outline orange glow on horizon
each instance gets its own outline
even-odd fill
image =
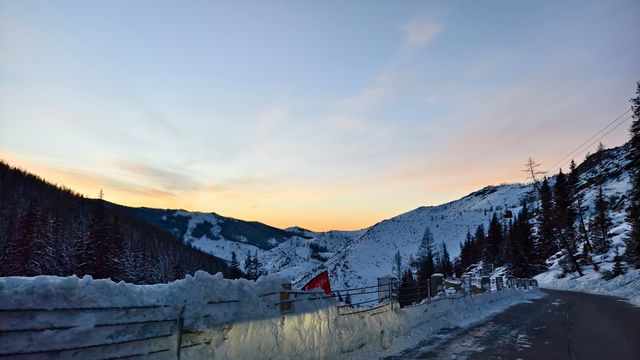
[[[423,181],[417,181],[418,185],[413,192],[421,193],[425,196],[413,196],[402,192],[406,190],[401,184],[403,179],[390,179],[385,186],[381,197],[379,187],[359,194],[357,189],[347,188],[334,191],[307,191],[287,189],[267,195],[258,193],[228,194],[220,194],[212,190],[172,192],[140,186],[126,186],[107,179],[101,174],[92,170],[75,168],[66,164],[55,165],[45,164],[44,159],[19,155],[1,150],[0,157],[8,164],[37,175],[52,183],[69,188],[89,198],[95,198],[101,189],[104,193],[106,200],[126,206],[171,209],[182,209],[201,212],[214,212],[224,216],[250,221],[259,221],[272,226],[282,228],[297,226],[316,231],[341,230],[358,230],[424,205],[437,205],[457,199],[489,184],[502,183],[497,178],[483,179],[483,183],[468,183],[461,181],[438,181],[425,186]],[[417,174],[405,174],[404,178],[422,178]],[[385,199],[396,199],[400,200],[393,204]],[[260,205],[251,205],[258,198]]]

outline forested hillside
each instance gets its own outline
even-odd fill
[[[179,241],[176,237],[108,204],[102,200],[87,199],[68,189],[53,185],[38,177],[0,162],[0,276],[31,276],[43,274],[64,276],[69,275],[91,275],[95,278],[109,278],[135,283],[156,283],[172,281],[200,269],[213,273],[226,270],[226,263],[217,257],[201,252]]]
[[[297,234],[258,222],[240,220],[219,215],[215,213],[190,212],[185,210],[171,210],[144,208],[132,208],[113,204],[113,206],[134,216],[160,229],[170,232],[187,244],[228,261],[232,261],[232,252],[243,257],[248,253],[255,254],[270,250]]]

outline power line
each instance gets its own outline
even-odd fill
[[[592,136],[571,152],[557,162],[549,168],[546,173],[549,174],[551,170],[555,169],[558,165],[568,158],[573,155],[582,148],[586,144],[588,143],[612,125],[629,112],[632,110],[630,108],[624,112]],[[628,119],[624,119],[621,123],[623,123]],[[591,145],[587,146],[588,149]],[[620,125],[618,124],[616,127]],[[587,149],[583,149],[583,151]]]
[[[599,141],[615,130],[622,125],[628,120],[634,117],[630,115],[631,116],[629,116],[625,118],[615,126],[608,131],[597,139],[591,143],[579,153],[575,155],[580,155],[586,151],[594,145]],[[569,161],[565,161],[565,162],[561,164],[558,168],[559,169],[563,166],[567,164]],[[553,168],[548,171],[555,169],[556,168]]]

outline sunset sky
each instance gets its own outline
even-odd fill
[[[529,155],[547,169],[627,109],[640,75],[640,1],[458,1],[454,2],[388,1],[0,1],[0,159],[94,198],[102,188],[106,200],[128,205],[207,211],[282,227],[297,225],[315,230],[358,229],[422,205],[434,205],[454,200],[486,185],[527,180],[521,170]],[[602,140],[608,146],[618,146],[627,140],[628,122]]]

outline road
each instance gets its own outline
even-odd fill
[[[542,289],[549,296],[529,302],[517,305],[481,323],[466,329],[455,328],[445,329],[421,342],[417,346],[385,359],[389,360],[406,359],[590,359],[608,360],[640,359],[640,309],[613,297]]]

